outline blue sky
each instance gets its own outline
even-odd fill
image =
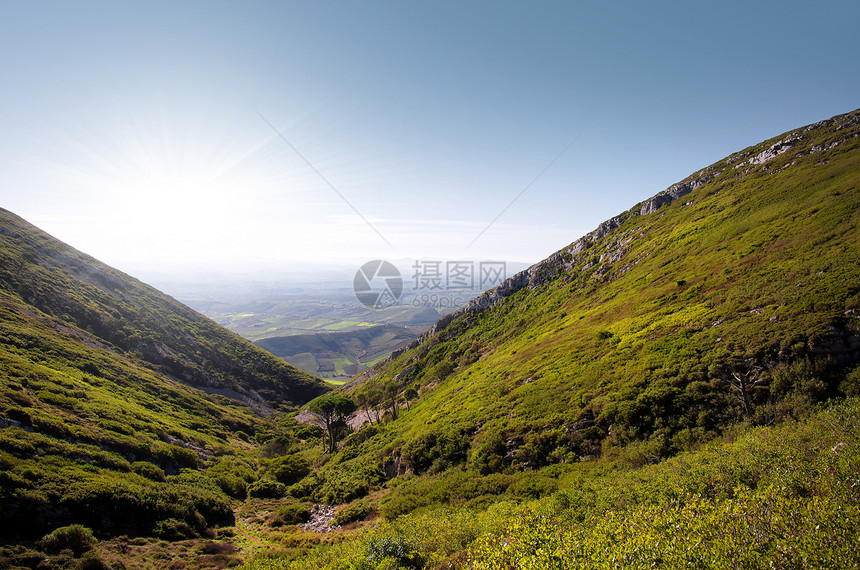
[[[0,0],[0,204],[76,247],[124,269],[274,265],[300,261],[415,257],[536,261],[580,237],[603,221],[730,153],[781,132],[860,107],[860,3],[853,1],[783,2],[309,2],[39,2]],[[569,149],[469,248],[468,244],[575,138]]]

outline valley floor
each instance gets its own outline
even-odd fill
[[[860,558],[860,398],[832,403],[807,417],[771,427],[739,429],[716,442],[653,465],[634,467],[624,460],[584,462],[555,470],[555,491],[531,500],[503,495],[483,508],[470,508],[452,503],[427,507],[389,521],[372,512],[363,521],[350,523],[326,533],[306,532],[297,525],[272,525],[280,500],[249,499],[236,509],[236,527],[220,529],[209,538],[175,542],[120,538],[98,544],[94,551],[109,568],[222,568],[240,565],[245,570],[288,568],[331,568],[354,569],[400,568],[857,568]],[[71,558],[58,556],[39,567],[73,567]]]

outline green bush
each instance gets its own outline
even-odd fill
[[[367,560],[374,563],[382,563],[388,561],[393,562],[395,568],[401,567],[410,568],[420,568],[424,565],[420,554],[416,549],[406,538],[401,535],[388,535],[369,540],[366,547]]]
[[[376,485],[384,480],[379,466],[358,460],[350,460],[350,461],[334,465],[330,463],[323,469],[308,477],[309,480],[317,481],[317,486],[312,491],[312,497],[317,503],[332,504],[340,504],[348,502],[365,495]],[[301,487],[302,484],[293,487]]]
[[[271,526],[297,525],[308,522],[311,518],[311,511],[309,505],[305,503],[287,503],[280,506],[274,514],[270,522]]]
[[[839,389],[845,396],[860,396],[860,366],[859,366],[845,376],[844,380],[840,383]]]
[[[468,451],[468,439],[464,434],[452,429],[444,431],[430,431],[420,434],[408,442],[402,449],[402,457],[417,475],[425,472],[438,473],[465,461]]]
[[[58,528],[42,538],[38,543],[38,547],[45,552],[52,554],[57,554],[64,550],[71,550],[77,558],[90,549],[98,542],[89,528],[76,524],[67,526]]]
[[[237,499],[244,500],[247,496],[247,491],[248,485],[244,479],[227,473],[214,474],[215,481],[221,490],[228,495]]]
[[[536,475],[534,476],[526,475],[519,478],[508,487],[507,492],[511,495],[528,499],[537,499],[551,494],[557,489],[557,483],[555,480]]]
[[[194,538],[198,535],[192,527],[183,521],[175,519],[166,519],[158,522],[153,531],[153,535],[158,538],[169,541],[176,541]]]
[[[95,551],[90,550],[81,557],[75,570],[111,570],[111,567],[101,559]]]
[[[297,454],[293,454],[273,459],[265,471],[279,482],[288,486],[296,483],[306,476],[310,471],[310,467],[307,461]]]
[[[131,470],[135,473],[153,481],[160,482],[164,482],[166,478],[164,471],[159,467],[151,463],[142,461],[137,461],[131,464]]]
[[[333,522],[337,525],[344,525],[348,523],[364,519],[372,510],[371,508],[365,500],[359,500],[341,508],[337,513]]]
[[[287,492],[287,487],[281,483],[276,481],[264,479],[251,484],[248,488],[248,494],[250,497],[261,498],[281,498],[285,496]]]

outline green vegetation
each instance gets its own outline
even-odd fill
[[[76,557],[80,557],[85,552],[93,547],[97,541],[91,530],[81,525],[72,525],[56,529],[44,537],[39,542],[39,547],[46,552],[54,554],[58,554],[64,550],[71,550]]]
[[[860,499],[854,486],[860,462],[860,400],[854,399],[818,410],[805,419],[773,427],[751,428],[735,439],[733,434],[655,465],[636,467],[626,460],[567,464],[558,474],[558,489],[538,500],[502,495],[490,506],[433,506],[375,525],[295,558],[274,552],[260,553],[245,566],[248,570],[275,568],[323,568],[368,569],[385,567],[470,568],[734,568],[852,568],[860,562],[856,544],[860,536]]]
[[[323,385],[242,342],[221,347],[225,333],[207,321],[128,281],[72,252],[14,218],[1,228],[0,358],[0,528],[10,545],[0,547],[0,567],[165,567],[326,568],[827,568],[860,566],[860,496],[856,491],[860,449],[860,111],[758,144],[698,172],[675,189],[675,201],[654,198],[613,220],[462,310],[442,319],[410,348],[380,363],[331,396]],[[317,395],[298,416],[289,405]]]
[[[0,209],[0,291],[7,293],[6,303],[25,307],[51,319],[57,326],[67,328],[74,340],[94,348],[103,348],[152,371],[206,390],[250,403],[268,412],[280,405],[302,404],[328,389],[317,379],[290,366],[164,294],[63,244],[8,211]],[[98,365],[81,360],[81,371],[99,376]]]
[[[290,463],[258,457],[259,444],[290,430],[285,424],[258,416],[288,409],[328,390],[322,382],[291,367],[157,291],[62,244],[8,212],[0,210],[0,531],[7,540],[29,542],[48,533],[37,546],[53,557],[70,548],[78,556],[79,547],[63,546],[87,527],[100,539],[123,534],[177,540],[203,536],[218,527],[233,525],[234,501],[245,497],[258,472],[294,483],[310,470],[305,459]]]
[[[694,175],[688,182],[695,190],[651,214],[641,215],[639,206],[557,254],[530,273],[528,285],[507,296],[484,295],[484,310],[465,310],[430,330],[420,345],[380,365],[349,389],[361,402],[370,402],[368,413],[386,408],[400,416],[376,452],[394,458],[427,432],[461,430],[466,436],[468,449],[459,462],[482,472],[506,472],[581,461],[600,456],[634,456],[647,465],[708,442],[739,421],[761,426],[804,414],[819,402],[848,391],[839,385],[857,362],[860,303],[860,233],[857,229],[860,206],[860,158],[856,113],[801,132],[792,149],[759,166],[747,161],[775,143],[776,139],[738,153]],[[402,398],[410,388],[420,395],[405,411],[380,402],[392,389]],[[444,455],[445,443],[433,452]]]
[[[856,392],[860,354],[860,136],[857,112],[753,146],[693,175],[680,186],[690,191],[667,205],[655,199],[622,214],[518,278],[432,327],[417,346],[376,366],[345,388],[357,401],[366,424],[305,480],[304,496],[340,503],[364,499],[386,522],[363,525],[367,532],[279,567],[397,567],[421,561],[425,566],[577,567],[600,563],[627,566],[666,564],[763,566],[771,556],[789,566],[820,565],[849,553],[857,526],[856,501],[844,483],[829,482],[848,467],[824,466],[827,450],[849,444],[803,426],[823,426],[818,410],[829,401]],[[404,548],[395,555],[370,560],[368,549],[379,536]],[[839,540],[818,540],[814,526],[830,530]],[[791,141],[788,152],[766,154],[782,142]],[[679,482],[676,465],[696,475]],[[608,551],[617,540],[620,558],[613,561]],[[455,537],[437,529],[441,526],[462,532]],[[540,559],[547,552],[557,552],[560,558]],[[677,550],[655,546],[676,542]],[[735,463],[717,460],[727,453]]]

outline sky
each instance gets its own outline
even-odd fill
[[[0,205],[71,245],[125,271],[284,267],[300,263],[348,263],[356,260],[426,258],[535,262],[581,237],[602,222],[729,154],[794,128],[860,107],[860,1],[667,2],[351,1],[0,1]]]

